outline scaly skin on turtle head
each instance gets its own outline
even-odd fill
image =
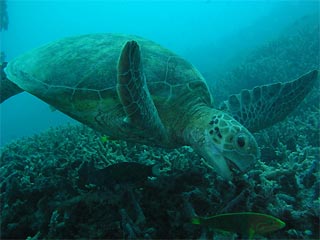
[[[207,107],[202,109],[196,113],[187,127],[184,132],[184,138],[194,149],[197,152],[205,159],[207,164],[213,167],[217,172],[219,174],[226,179],[230,180],[232,176],[230,169],[230,162],[236,166],[241,171],[247,170],[249,166],[253,165],[260,156],[260,151],[256,141],[252,134],[243,126],[229,115],[221,111]]]

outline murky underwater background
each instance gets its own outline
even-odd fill
[[[212,216],[220,213],[253,211],[272,215],[284,221],[287,227],[276,232],[254,236],[260,239],[315,239],[319,237],[319,223],[320,211],[319,192],[320,184],[319,167],[320,127],[319,84],[304,101],[285,121],[255,134],[262,153],[261,159],[251,171],[236,176],[233,182],[225,182],[211,170],[205,167],[200,157],[188,146],[177,150],[168,150],[118,141],[103,141],[101,135],[81,125],[58,111],[52,111],[47,104],[26,93],[15,96],[0,105],[1,142],[1,238],[57,239],[66,238],[204,238],[225,239],[236,238],[235,234],[224,235],[190,223],[189,214],[194,211],[200,216]],[[232,93],[238,93],[241,89],[274,82],[292,80],[313,69],[319,69],[319,1],[102,1],[15,1],[7,0],[7,10],[9,21],[8,29],[1,30],[1,48],[7,62],[30,49],[60,38],[80,34],[103,32],[114,32],[138,35],[154,41],[175,52],[196,66],[206,79],[216,102],[224,100]],[[135,161],[149,166],[160,162],[160,176],[146,179],[143,183],[87,184],[94,170],[102,169],[114,163]],[[137,172],[143,176],[142,170],[138,167]]]

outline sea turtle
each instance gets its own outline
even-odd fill
[[[155,43],[137,36],[117,34],[89,34],[65,38],[30,51],[9,62],[5,69],[5,76],[2,76],[1,93],[1,102],[19,92],[26,91],[46,102],[62,112],[112,138],[168,148],[174,148],[186,145],[192,146],[194,150],[204,158],[209,165],[214,167],[218,173],[227,179],[231,179],[230,162],[243,171],[259,157],[260,153],[256,141],[250,131],[257,131],[283,119],[298,105],[311,89],[317,77],[317,70],[312,71],[292,82],[274,84],[256,87],[252,90],[244,90],[239,94],[230,96],[219,108],[213,108],[212,98],[205,80],[195,67],[174,53]]]

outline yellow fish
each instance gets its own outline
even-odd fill
[[[221,214],[210,217],[193,217],[191,221],[193,224],[197,224],[211,228],[216,230],[237,233],[242,236],[246,236],[251,240],[255,234],[263,234],[275,231],[285,227],[285,223],[279,219],[269,215],[265,214],[258,213],[252,212],[240,212],[238,213],[231,213]]]

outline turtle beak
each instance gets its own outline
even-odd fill
[[[232,175],[229,167],[228,164],[227,160],[221,155],[216,154],[207,159],[208,163],[208,164],[212,165],[212,166],[218,174],[224,178],[224,179],[228,180],[232,180]]]
[[[210,168],[214,170],[219,175],[225,179],[228,180],[232,180],[232,174],[228,165],[228,159],[224,157],[220,149],[219,150],[211,140],[209,134],[205,134],[205,138],[204,141],[199,141],[196,143],[202,142],[202,144],[193,146],[194,150],[205,159],[205,164]]]
[[[199,154],[204,158],[206,163],[208,167],[212,168],[215,171],[226,180],[232,180],[232,176],[228,163],[227,159],[222,156],[220,152],[216,149],[214,145],[210,145],[200,149],[197,149]]]

